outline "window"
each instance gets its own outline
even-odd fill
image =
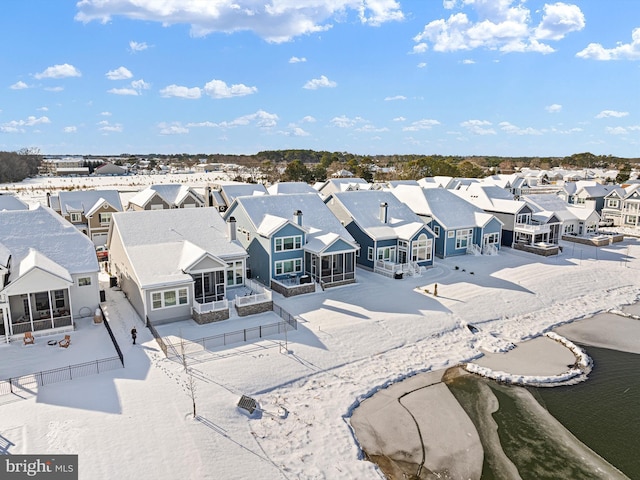
[[[275,252],[288,251],[293,250],[300,249],[302,245],[302,238],[301,234],[296,236],[280,237],[274,238]]]
[[[432,240],[427,238],[426,234],[421,234],[416,241],[412,242],[412,261],[415,262],[426,261],[431,260]]]
[[[101,225],[108,225],[111,220],[112,213],[110,212],[106,212],[108,213],[99,213],[99,221]]]
[[[227,276],[227,286],[242,285],[244,282],[244,264],[242,260],[228,263]]]
[[[585,204],[585,198],[581,197],[576,197],[576,204]]]
[[[386,261],[395,262],[396,260],[396,247],[395,246],[391,247],[382,247],[378,248],[377,253],[377,260],[382,260]]]
[[[523,214],[518,214],[516,218],[516,223],[521,224],[529,224],[530,222],[530,215],[529,213],[525,213]]]
[[[370,261],[373,261],[373,247],[368,247],[367,259]]]
[[[302,259],[298,258],[299,259],[295,259],[275,262],[275,275],[280,275],[292,273],[297,273],[302,271]]]
[[[57,309],[65,307],[65,291],[63,290],[56,290],[52,293],[54,293],[54,305]]]
[[[492,244],[498,244],[499,242],[499,235],[496,231],[496,233],[493,233],[485,234],[484,239],[485,237],[485,242],[484,240],[485,245]]]
[[[70,212],[70,221],[73,223],[78,223],[82,221],[82,217],[81,213],[72,212],[71,214]]]
[[[456,230],[456,249],[467,248],[471,239],[473,230],[471,229]]]
[[[408,248],[409,242],[403,240],[399,240],[398,243],[398,247],[401,248]]]
[[[608,207],[611,208],[619,208],[619,200],[617,199],[608,199]]]
[[[450,238],[454,238],[455,235],[455,231],[452,230],[447,232],[447,237]]]
[[[440,226],[435,225],[433,228],[433,231],[436,237],[439,237],[440,235]]]
[[[83,277],[78,279],[78,286],[87,286],[91,285],[91,277]]]
[[[168,290],[160,292],[154,292],[151,294],[152,306],[152,310],[171,307],[179,305],[184,305],[188,304],[188,292],[187,288],[180,288],[182,289]]]

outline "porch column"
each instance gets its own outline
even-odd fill
[[[70,289],[71,288],[67,287],[67,293],[69,301],[69,313],[71,321],[71,325],[74,325],[73,308],[72,300],[71,296]]]
[[[49,309],[51,325],[51,328],[55,328],[55,326],[53,316],[53,311],[52,307],[53,307],[52,299],[51,290],[48,290]]]
[[[29,317],[31,329],[32,332],[33,330],[33,318],[32,311],[31,298],[32,294],[30,292],[28,295],[27,293],[28,305],[29,313]]]

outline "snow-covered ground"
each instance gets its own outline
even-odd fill
[[[607,247],[572,246],[557,257],[545,258],[504,248],[497,256],[467,256],[436,261],[435,266],[419,278],[391,279],[357,269],[358,284],[286,299],[274,293],[274,301],[299,318],[298,330],[250,344],[231,345],[211,351],[190,364],[196,387],[197,418],[192,418],[192,402],[185,385],[189,378],[179,362],[167,359],[120,291],[107,288],[105,311],[125,356],[125,368],[47,386],[11,399],[0,397],[0,443],[8,446],[7,453],[79,453],[80,479],[134,478],[139,479],[290,479],[381,478],[378,468],[363,458],[349,421],[359,403],[379,390],[418,373],[437,370],[482,356],[485,351],[498,352],[548,331],[551,327],[636,302],[640,287],[640,241],[631,238]],[[103,326],[92,325],[89,320],[72,333],[72,344],[67,351],[56,346],[0,346],[0,359],[10,358],[17,373],[23,373],[20,354],[30,358],[29,368],[41,370],[60,366],[60,360],[86,361],[115,354]],[[190,340],[244,328],[236,318],[197,329],[189,322],[163,327],[163,335],[182,335]],[[243,393],[256,399],[263,412],[250,418],[235,406]],[[132,325],[137,325],[139,345],[132,345],[128,334]],[[438,283],[438,296],[421,293]],[[479,331],[474,334],[465,326],[471,322]],[[273,323],[268,315],[263,322]]]

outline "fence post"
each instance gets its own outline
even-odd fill
[[[259,338],[262,338],[262,325],[260,325],[259,328]]]
[[[72,374],[71,365],[69,365],[69,374],[71,381],[72,379]]]
[[[9,378],[10,392],[11,393],[13,394],[14,393],[13,390],[13,379],[11,378]]]
[[[244,342],[248,341],[247,340],[246,329],[243,330]]]
[[[96,367],[98,375],[100,373],[99,370],[99,364],[97,359],[96,362]]]
[[[40,376],[40,385],[43,386],[44,386],[44,380],[43,373],[42,371],[37,374]]]

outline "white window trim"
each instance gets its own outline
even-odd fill
[[[92,280],[91,277],[79,277],[78,280],[78,287],[89,286],[92,284]]]
[[[82,214],[77,212],[70,212],[70,220],[72,223],[81,222],[82,218]]]
[[[454,238],[455,234],[455,231],[451,230],[447,232],[447,237],[450,238]]]
[[[276,237],[274,239],[274,252],[280,253],[281,252],[288,252],[302,249],[302,235],[290,235],[292,236]],[[292,239],[293,243],[293,249],[285,249],[284,244],[286,239]],[[278,243],[281,244],[278,249]]]
[[[440,226],[436,225],[434,225],[433,230],[434,234],[436,238],[439,238],[440,234]]]
[[[368,247],[367,257],[369,261],[373,261],[374,257],[374,251],[373,247]]]
[[[302,263],[303,263],[301,258],[293,258],[295,259],[290,259],[278,261],[275,262],[274,267],[274,271],[276,276],[302,272]],[[289,262],[293,262],[293,270],[289,272],[284,272],[284,264]],[[278,273],[279,268],[280,272]]]
[[[189,305],[189,293],[188,288],[184,287],[185,288],[180,288],[151,292],[151,310],[159,310],[168,308],[181,307],[179,306]],[[175,305],[166,305],[165,298],[165,293],[173,292],[175,295],[175,299],[176,301]],[[161,307],[155,307],[154,305],[154,295],[160,295]],[[186,293],[186,299],[184,303],[180,303],[180,293],[182,292]]]

